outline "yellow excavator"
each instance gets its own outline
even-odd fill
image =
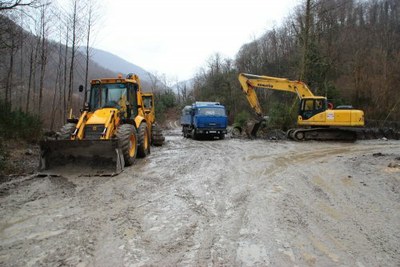
[[[300,128],[290,129],[287,133],[288,137],[297,141],[306,140],[343,140],[354,141],[358,137],[354,127],[364,127],[364,111],[350,108],[338,109],[333,109],[332,103],[328,103],[327,98],[322,96],[315,96],[311,91],[306,84],[300,81],[294,81],[283,78],[240,73],[238,77],[242,90],[245,94],[250,105],[258,117],[258,121],[251,131],[251,135],[255,137],[260,126],[265,120],[262,110],[254,88],[260,88],[295,93],[298,97],[300,101],[299,112],[297,118],[297,123]]]
[[[69,170],[73,170],[84,175],[114,175],[120,173],[124,167],[132,165],[137,157],[144,157],[150,153],[150,145],[154,121],[150,121],[145,111],[140,80],[136,74],[129,74],[123,79],[121,74],[116,78],[107,78],[95,79],[91,81],[89,100],[87,92],[85,92],[84,107],[79,118],[74,118],[71,111],[68,121],[55,136],[49,137],[40,142],[41,155],[39,168],[42,172],[59,174]],[[83,92],[83,86],[79,86],[79,91]]]

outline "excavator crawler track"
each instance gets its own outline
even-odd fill
[[[316,140],[321,141],[346,141],[353,142],[357,140],[357,133],[353,130],[337,128],[315,128],[305,129],[299,128],[301,129],[293,129],[288,132],[288,137],[293,140],[298,141]]]

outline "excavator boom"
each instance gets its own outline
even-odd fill
[[[262,117],[263,113],[254,88],[262,88],[281,91],[285,91],[289,92],[296,93],[300,99],[307,97],[315,97],[311,91],[306,84],[300,81],[292,81],[285,78],[279,78],[267,76],[255,75],[251,74],[241,73],[238,78],[242,89],[246,96],[251,106],[258,116]]]

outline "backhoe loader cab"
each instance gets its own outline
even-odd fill
[[[92,81],[90,92],[90,97],[88,107],[90,111],[95,111],[99,109],[108,108],[116,108],[121,114],[121,118],[130,119],[136,117],[138,114],[137,106],[138,104],[137,94],[138,86],[136,83],[126,82],[121,82],[121,80],[111,81],[107,81],[111,83],[103,83],[98,80]]]

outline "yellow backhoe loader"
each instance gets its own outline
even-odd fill
[[[124,167],[132,165],[137,157],[144,157],[149,153],[153,122],[149,121],[146,116],[139,77],[134,74],[130,74],[124,79],[121,75],[117,78],[104,78],[91,80],[90,94],[87,102],[87,92],[85,92],[85,104],[78,119],[71,116],[55,137],[44,140],[40,143],[41,152],[40,167],[41,172],[58,174],[67,171],[73,171],[85,175],[114,175],[120,173]],[[83,86],[80,86],[79,91],[83,92]]]
[[[342,109],[334,109],[328,101],[326,97],[314,95],[305,83],[298,81],[292,81],[284,78],[280,78],[241,73],[238,78],[243,92],[244,92],[251,107],[255,112],[258,117],[258,123],[256,123],[251,131],[252,136],[256,136],[259,126],[265,121],[263,113],[254,88],[261,88],[269,90],[274,90],[290,92],[296,94],[300,100],[300,106],[297,121],[299,128],[289,130],[287,133],[288,137],[297,141],[304,140],[345,140],[354,141],[358,137],[354,127],[364,127],[364,112],[360,110],[346,108]]]

